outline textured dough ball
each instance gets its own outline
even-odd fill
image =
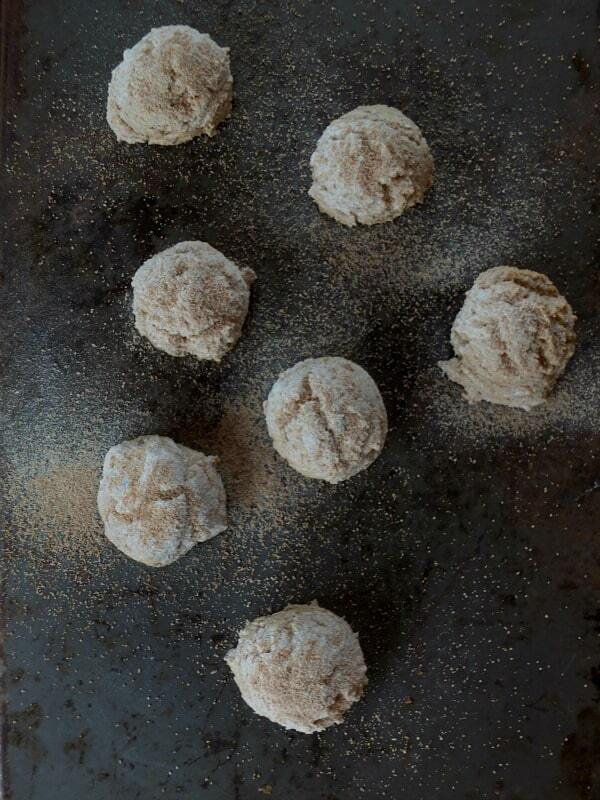
[[[208,540],[226,529],[226,497],[221,479],[214,465],[217,459],[177,444],[167,437],[151,435],[124,442],[111,448],[105,458],[102,477],[98,493],[98,506],[107,538],[127,556],[150,566],[164,566],[177,560],[196,544]]]
[[[250,293],[249,288],[256,276],[252,269],[240,268],[209,244],[198,241],[180,243],[153,256],[138,269],[132,281],[135,324],[137,330],[157,348],[178,357],[190,354],[197,358],[218,361],[233,348],[239,338],[248,310]]]
[[[320,731],[343,720],[344,713],[360,698],[367,683],[365,662],[358,638],[346,621],[314,602],[309,605],[289,605],[283,611],[248,622],[240,633],[237,647],[229,652],[225,659],[231,669],[244,701],[258,714],[285,727],[308,733]]]
[[[322,211],[347,226],[354,226],[357,222],[368,225],[390,221],[424,199],[424,195],[433,182],[434,164],[428,145],[419,128],[399,110],[383,105],[361,106],[333,121],[324,131],[311,158],[313,184],[308,192]]]
[[[303,360],[281,374],[271,390],[264,407],[268,431],[277,452],[296,470],[305,476],[335,483],[345,480],[367,467],[377,458],[383,447],[387,432],[387,414],[378,387],[365,370],[347,359],[335,357]]]
[[[485,271],[478,276],[452,326],[451,339],[456,357],[439,364],[447,376],[462,386],[467,400],[474,402],[482,400],[528,410],[542,403],[546,400],[574,352],[575,338],[574,326],[576,319],[569,304],[546,275],[529,270],[503,266]]]
[[[219,124],[230,116],[232,103],[232,83],[228,48],[219,47],[208,34],[202,34],[189,26],[173,25],[153,29],[132,48],[124,52],[122,62],[114,69],[108,92],[107,121],[119,140],[131,143],[144,142],[161,145],[176,145],[187,141],[201,134],[214,135]]]

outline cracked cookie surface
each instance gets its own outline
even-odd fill
[[[378,387],[365,370],[347,359],[335,357],[323,357],[303,361],[281,374],[271,390],[264,407],[268,430],[276,450],[293,468],[305,476],[335,483],[345,480],[369,466],[381,452],[387,432],[387,414]]]
[[[98,508],[105,527],[105,534],[112,543],[130,558],[151,566],[164,566],[178,559],[196,544],[208,540],[226,529],[226,499],[222,481],[215,467],[217,459],[177,444],[167,437],[151,435],[124,442],[111,448],[106,455],[98,495]]]

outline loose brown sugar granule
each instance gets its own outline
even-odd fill
[[[438,367],[432,365],[417,376],[409,402],[411,420],[417,427],[426,424],[431,427],[431,436],[439,437],[439,441],[460,440],[483,443],[494,439],[532,437],[559,431],[581,432],[597,430],[597,412],[600,402],[600,391],[596,380],[600,351],[595,347],[586,347],[588,336],[584,331],[577,344],[574,357],[552,393],[545,403],[528,412],[522,410],[496,406],[485,402],[471,404],[465,400],[459,387],[449,383]]]
[[[82,461],[71,461],[66,463],[42,465],[36,468],[29,477],[25,475],[11,487],[10,493],[14,502],[14,517],[17,536],[12,542],[16,548],[29,548],[33,539],[34,550],[42,546],[48,561],[70,558],[84,559],[97,557],[106,545],[102,537],[102,527],[96,511],[96,496],[100,465],[91,465]]]
[[[159,750],[193,781],[205,774],[198,728],[215,708],[208,734],[232,739],[232,749],[208,753],[208,767],[230,758],[241,776],[256,770],[262,728],[228,727],[229,716],[218,715],[232,683],[224,677],[223,653],[233,642],[239,619],[316,596],[346,614],[364,639],[373,686],[349,723],[314,741],[315,764],[292,741],[289,762],[300,765],[307,792],[394,798],[401,789],[434,796],[428,768],[434,762],[439,779],[437,794],[457,793],[456,774],[478,732],[470,678],[476,661],[478,686],[492,685],[493,672],[511,662],[488,644],[488,629],[469,626],[457,649],[444,647],[445,637],[465,630],[445,597],[433,612],[439,588],[471,539],[446,512],[447,491],[436,496],[438,452],[454,439],[485,457],[506,417],[531,425],[531,415],[466,404],[434,364],[450,355],[450,325],[477,273],[508,260],[548,271],[582,320],[593,315],[580,304],[591,288],[594,213],[585,208],[595,195],[593,170],[583,174],[592,153],[594,111],[588,86],[566,92],[570,64],[555,64],[559,39],[540,41],[536,22],[519,33],[481,18],[480,51],[514,64],[528,52],[527,73],[508,90],[500,68],[485,80],[477,64],[449,63],[473,31],[453,10],[443,21],[432,3],[410,8],[421,33],[366,5],[352,21],[357,34],[347,35],[344,9],[323,8],[328,40],[306,39],[303,23],[279,25],[275,4],[240,4],[221,18],[242,78],[232,119],[213,140],[198,140],[189,148],[129,148],[117,144],[103,117],[107,75],[103,65],[76,49],[71,81],[54,65],[31,76],[23,104],[52,91],[51,118],[39,104],[38,126],[29,131],[19,114],[10,133],[14,232],[18,235],[18,269],[33,320],[11,344],[24,377],[23,356],[48,342],[64,372],[49,379],[46,364],[25,365],[35,384],[43,383],[43,407],[35,390],[22,399],[26,427],[44,412],[35,436],[10,437],[35,472],[51,450],[58,465],[78,460],[84,437],[93,444],[95,467],[110,446],[128,437],[156,431],[176,438],[177,428],[204,413],[218,429],[235,400],[249,408],[261,442],[261,403],[279,372],[302,358],[337,354],[353,359],[374,373],[389,408],[392,433],[379,463],[339,490],[300,480],[272,454],[283,489],[247,513],[241,497],[257,495],[252,483],[226,478],[227,447],[210,446],[216,431],[187,444],[221,457],[230,503],[230,531],[193,550],[173,568],[151,572],[127,560],[106,542],[99,559],[80,558],[76,584],[64,575],[64,557],[45,569],[43,592],[59,596],[46,620],[31,623],[31,642],[55,628],[47,656],[60,666],[62,637],[72,653],[105,594],[104,620],[128,623],[113,638],[122,648],[111,653],[98,642],[88,656],[105,655],[102,665],[119,669],[133,696],[144,696],[147,685],[163,710],[162,685],[139,682],[134,646],[150,669],[163,642],[172,689],[194,682],[194,721],[176,706],[171,717],[153,715]],[[414,117],[430,142],[438,167],[436,183],[420,208],[380,228],[350,231],[321,216],[308,197],[310,155],[326,122],[362,102],[393,103]],[[156,250],[189,236],[203,238],[259,274],[249,322],[239,345],[218,371],[186,360],[164,359],[134,335],[129,284],[134,270]],[[470,602],[490,600],[500,549],[485,547],[468,572]],[[43,542],[27,539],[31,549],[18,564],[40,587],[39,569],[49,561]],[[269,783],[279,796],[279,749],[263,748],[259,785]],[[510,707],[502,733],[518,741],[529,733],[530,710]],[[558,402],[572,375],[598,348],[577,331],[581,342],[555,398]],[[81,394],[57,436],[58,406],[71,400],[63,384],[78,369],[85,373],[73,388]],[[440,546],[449,563],[433,567],[428,590],[410,588]],[[97,42],[105,65],[120,52],[103,36]],[[53,337],[57,316],[67,316],[73,336]],[[209,777],[215,793],[228,773],[227,764]],[[78,624],[63,630],[56,608],[65,609]],[[151,4],[130,4],[141,27]],[[154,611],[158,609],[150,637],[136,633]],[[416,699],[411,707],[389,701],[409,693]],[[293,98],[282,111],[274,86]],[[57,303],[72,287],[73,309]],[[79,574],[87,568],[92,576],[81,593]],[[436,36],[452,38],[450,50],[435,44]],[[589,412],[592,389],[579,383]],[[301,20],[310,5],[290,4]],[[233,463],[228,471],[242,475],[248,464]],[[46,56],[44,39],[29,57]],[[433,460],[431,472],[421,468],[422,455]],[[201,13],[220,13],[205,3]]]
[[[226,486],[228,511],[232,524],[255,514],[266,514],[281,518],[284,506],[289,500],[286,488],[285,474],[288,469],[282,460],[278,458],[269,441],[265,427],[260,399],[253,399],[246,402],[234,401],[227,404],[215,428],[207,431],[202,440],[206,451],[219,457],[218,469]]]
[[[234,406],[225,411],[213,435],[214,444],[220,455],[220,467],[228,481],[231,502],[235,505],[242,504],[255,507],[274,499],[281,483],[276,473],[275,455],[265,442],[261,442],[257,430],[262,421],[258,418],[256,412],[242,406]]]

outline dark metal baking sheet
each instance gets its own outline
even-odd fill
[[[598,348],[599,15],[597,0],[461,0],[324,3],[214,0],[2,0],[2,105],[2,422],[5,709],[3,765],[5,797],[35,800],[292,797],[296,800],[493,798],[539,800],[600,798],[600,610]],[[505,262],[529,266],[549,273],[578,313],[579,347],[554,400],[533,414],[466,405],[434,365],[448,354],[448,332],[464,292],[480,270]],[[313,736],[283,731],[245,708],[222,660],[245,619],[312,598],[346,617],[360,635],[369,666],[369,690],[341,727]],[[127,560],[103,540],[93,498],[104,451],[123,438],[156,431],[220,455],[231,500],[232,528],[165,570],[151,570]],[[380,384],[392,423],[386,450],[369,471],[336,488],[305,482],[272,457],[259,406],[278,371],[307,355],[342,354],[364,365]],[[122,52],[155,25],[189,23],[230,47],[236,92],[234,115],[215,138],[166,149],[117,144],[104,121],[106,86]],[[349,231],[322,216],[307,196],[310,152],[327,121],[360,103],[398,105],[424,129],[437,161],[437,182],[423,206],[389,225]],[[131,320],[129,278],[150,253],[185,238],[203,238],[258,273],[244,339],[220,367],[167,358],[136,336]]]

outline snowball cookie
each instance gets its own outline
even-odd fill
[[[256,276],[252,270],[245,268],[241,269],[217,250],[205,242],[192,241],[179,243],[150,258],[138,269],[133,278],[133,307],[136,329],[157,348],[178,357],[190,354],[197,358],[218,361],[233,348],[239,338],[249,305],[249,288]]]
[[[329,611],[322,608],[315,601],[309,605],[289,605],[284,610],[270,616],[260,617],[247,624],[240,633],[237,648],[230,650],[225,659],[231,669],[244,701],[258,714],[289,729],[312,733],[342,722],[344,713],[360,698],[367,683],[365,662],[358,638],[346,621]]]
[[[322,211],[345,225],[354,226],[357,222],[368,225],[390,221],[421,201],[433,181],[434,163],[428,145],[419,128],[399,110],[383,105],[361,106],[333,121],[324,131],[311,158],[313,184],[308,192]]]
[[[226,496],[221,479],[214,465],[217,459],[177,444],[167,437],[151,435],[124,442],[111,448],[106,455],[98,495],[98,506],[107,538],[127,556],[150,566],[164,566],[177,560],[196,544],[208,540],[226,529]]]
[[[144,142],[160,145],[176,145],[187,141],[201,134],[214,135],[219,124],[230,116],[232,103],[232,80],[228,50],[217,45],[208,34],[202,34],[189,26],[173,25],[153,29],[131,49],[124,52],[122,62],[114,69],[108,91],[107,120],[118,139],[130,143]]]
[[[482,400],[528,410],[542,403],[546,400],[574,352],[575,340],[574,326],[576,319],[569,304],[546,275],[524,269],[502,266],[485,271],[478,276],[453,324],[451,336],[455,357],[439,364],[448,377],[462,386],[467,400],[474,402]]]
[[[355,363],[338,356],[303,360],[281,374],[271,390],[264,407],[268,432],[278,453],[296,470],[305,476],[335,483],[345,480],[369,466],[381,452],[387,433],[387,414],[378,388],[367,372]]]

